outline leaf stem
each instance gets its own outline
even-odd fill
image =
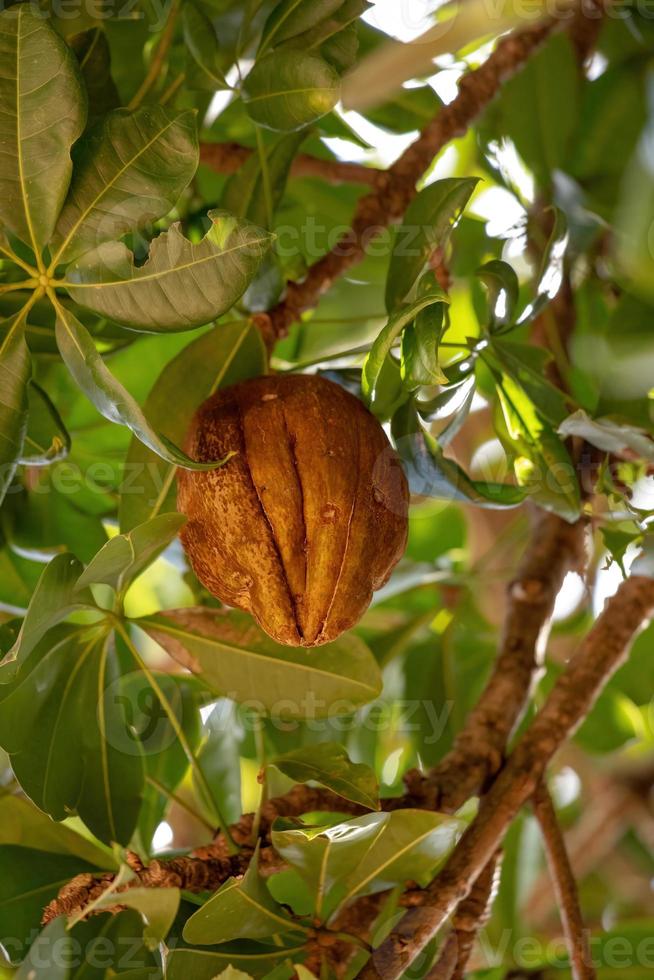
[[[132,111],[139,106],[156,81],[172,43],[181,6],[181,0],[172,0],[168,18],[150,65],[142,84],[126,107]]]
[[[262,178],[263,190],[268,230],[272,228],[273,220],[273,206],[270,177],[266,150],[259,126],[255,125],[255,132],[258,155]]]
[[[213,808],[220,830],[224,835],[231,853],[238,853],[238,848],[232,838],[227,824],[222,815],[210,785],[191,747],[172,707],[156,678],[139,653],[130,637],[123,621],[116,618],[116,628],[123,639],[129,651],[156,694],[196,777],[199,784]]]
[[[159,100],[159,105],[166,105],[184,82],[186,78],[186,72],[181,72],[163,92]]]
[[[5,241],[0,242],[0,253],[4,254],[9,260],[20,267],[30,275],[34,277],[38,276],[38,270],[30,265],[25,261],[21,259]]]

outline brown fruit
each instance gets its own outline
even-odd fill
[[[290,375],[255,378],[217,392],[200,407],[190,426],[184,449],[195,458],[207,462],[235,450],[235,454],[223,467],[208,472],[178,471],[178,509],[189,518],[182,532],[182,542],[195,573],[208,590],[226,603],[250,611],[262,628],[277,641],[289,645],[313,646],[329,642],[358,622],[376,590],[385,583],[404,550],[407,532],[408,487],[401,466],[379,423],[355,397],[336,384],[316,376]]]

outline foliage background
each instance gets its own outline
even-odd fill
[[[92,311],[75,304],[84,291],[57,292],[59,328],[47,296],[39,295],[23,320],[33,382],[15,392],[16,363],[25,364],[15,314],[27,296],[13,288],[36,257],[8,214],[17,198],[6,193],[2,213],[10,251],[1,263],[2,384],[17,402],[0,406],[8,430],[29,409],[25,441],[3,460],[6,492],[0,513],[0,595],[3,651],[18,651],[19,681],[7,661],[1,689],[0,932],[23,942],[60,885],[85,869],[115,870],[128,843],[145,858],[209,843],[212,828],[258,808],[261,795],[287,792],[296,777],[270,766],[262,791],[260,768],[282,754],[335,742],[375,774],[382,797],[401,794],[406,770],[440,763],[483,688],[497,649],[503,596],[528,535],[528,505],[488,510],[468,502],[512,504],[522,495],[568,521],[590,514],[594,547],[585,579],[570,572],[557,601],[547,659],[526,718],[532,716],[644,542],[654,507],[652,421],[651,79],[652,21],[648,7],[629,3],[603,22],[592,58],[581,71],[569,33],[552,35],[471,127],[438,155],[422,180],[413,220],[441,230],[406,267],[388,235],[272,348],[272,370],[318,370],[362,394],[384,422],[390,421],[415,489],[406,557],[356,630],[334,653],[341,698],[352,699],[348,683],[359,670],[370,679],[365,706],[318,723],[259,716],[251,707],[280,676],[280,654],[270,655],[255,685],[234,701],[219,697],[225,678],[206,669],[192,679],[152,639],[159,611],[215,604],[184,564],[171,485],[175,453],[201,392],[266,370],[266,347],[251,316],[276,306],[287,280],[298,281],[347,227],[370,178],[328,180],[331,162],[350,161],[384,169],[452,97],[458,77],[487,58],[495,39],[492,23],[472,44],[438,58],[434,72],[360,115],[335,108],[341,73],[383,41],[381,31],[416,36],[416,5],[234,3],[212,0],[157,5],[141,0],[123,5],[43,9],[46,25],[69,44],[84,85],[58,94],[82,120],[85,88],[90,126],[118,107],[163,106],[168,119],[185,112],[175,146],[163,147],[122,192],[133,213],[119,233],[142,266],[150,245],[176,221],[197,249],[208,227],[207,212],[217,207],[277,236],[258,269],[231,266],[224,282],[243,276],[244,296],[224,285],[218,241],[208,300],[219,314],[214,323],[195,310],[192,285],[177,281],[170,328],[143,333],[114,298]],[[551,790],[566,832],[603,978],[645,976],[654,919],[650,788],[654,726],[651,702],[653,627],[647,627],[552,770]],[[499,894],[473,963],[478,977],[569,975],[552,891],[534,818],[526,810],[508,832]],[[274,27],[280,11],[318,27],[331,17],[343,17],[315,65],[298,64],[312,37]],[[584,440],[601,454],[595,493],[582,498],[570,461]],[[142,935],[140,914],[133,910],[78,925],[80,942],[104,929]],[[105,551],[79,593],[79,576],[106,543],[157,517],[129,554]],[[104,765],[97,685],[127,700],[108,724]],[[108,377],[61,339],[67,322],[70,336],[100,352]],[[421,285],[429,319],[408,303],[435,245],[440,255]],[[304,97],[274,95],[279,80],[301,69]],[[302,889],[296,880],[272,889],[276,899],[302,907]],[[155,900],[144,916],[159,939],[171,924]],[[69,178],[52,163],[48,191],[63,201]],[[85,607],[98,605],[146,626],[137,631]],[[325,162],[314,177],[303,174],[299,152]],[[408,975],[426,976],[437,947],[431,946]],[[216,164],[210,145],[219,143],[239,166]],[[149,295],[148,317],[166,319],[161,296]],[[434,446],[416,428],[415,397]],[[113,966],[58,976],[112,976]],[[146,970],[129,976],[159,975],[157,946]],[[12,975],[18,959],[8,944],[4,976]],[[288,669],[289,697],[300,696],[302,685]],[[193,163],[196,119],[204,162]],[[152,208],[147,173],[164,203]],[[174,153],[191,159],[188,182]],[[165,461],[151,449],[163,432]],[[231,144],[252,150],[245,163]],[[150,425],[144,442],[140,405]],[[58,102],[45,106],[51,124]],[[414,876],[401,867],[397,883]]]

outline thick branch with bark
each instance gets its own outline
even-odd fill
[[[266,336],[284,337],[292,323],[300,319],[303,312],[315,306],[336,279],[364,258],[367,244],[393,222],[400,219],[416,192],[416,183],[428,168],[435,156],[453,139],[464,134],[472,122],[491,102],[503,82],[518,72],[541,43],[564,22],[552,20],[513,33],[500,40],[495,50],[481,66],[461,77],[457,97],[442,110],[385,174],[380,174],[376,189],[358,202],[351,228],[331,250],[313,265],[302,282],[289,284],[285,298],[267,314],[258,314],[255,319]]]
[[[493,902],[499,887],[501,864],[501,852],[496,852],[477,878],[468,895],[459,905],[453,917],[452,929],[444,944],[436,963],[427,975],[426,980],[462,980],[478,933],[487,923],[491,915]]]
[[[429,904],[410,910],[371,958],[360,975],[367,980],[395,980],[403,973],[456,907],[469,893],[472,885],[500,844],[508,827],[524,804],[532,797],[543,777],[547,765],[557,750],[589,712],[607,682],[625,659],[633,638],[654,612],[654,579],[636,576],[624,582],[608,603],[583,642],[578,653],[558,679],[545,703],[488,792],[481,801],[478,814],[444,867],[428,887]]]
[[[565,843],[549,791],[543,781],[535,792],[533,799],[533,807],[542,835],[549,867],[559,906],[561,919],[569,951],[572,970],[573,980],[595,980],[596,976],[579,901],[578,891]]]

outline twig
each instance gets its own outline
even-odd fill
[[[337,185],[349,182],[353,182],[376,186],[385,175],[385,171],[359,164],[319,158],[308,154],[298,154],[291,165],[291,177],[316,177],[331,184]],[[218,173],[230,174],[236,172],[251,156],[254,151],[237,143],[205,143],[200,143],[200,161]]]
[[[126,107],[132,111],[139,106],[156,81],[172,43],[181,7],[181,0],[171,0],[171,6],[167,21],[145,77],[141,85]]]
[[[462,980],[476,939],[479,932],[489,920],[494,899],[499,885],[501,862],[501,852],[496,852],[474,883],[469,895],[460,904],[453,918],[453,927],[444,944],[438,960],[427,975],[425,980]]]
[[[654,610],[654,580],[640,575],[624,582],[606,606],[583,642],[578,653],[557,680],[547,700],[481,803],[477,816],[442,869],[426,890],[429,904],[410,910],[370,959],[360,976],[366,980],[397,980],[452,912],[458,903],[468,895],[471,885],[493,855],[513,819],[535,791],[552,756],[589,712],[603,687],[625,659],[632,640]]]
[[[573,980],[595,980],[596,972],[593,966],[588,938],[581,911],[576,883],[561,830],[557,818],[551,797],[545,783],[541,782],[532,799],[535,814],[540,827],[553,883],[559,904],[561,920],[569,951]]]
[[[285,336],[291,324],[301,317],[302,312],[316,305],[324,292],[328,290],[336,279],[364,258],[367,244],[390,224],[400,218],[416,192],[416,183],[439,151],[454,138],[465,133],[471,123],[491,101],[504,81],[519,71],[534,51],[553,31],[563,25],[559,18],[532,27],[517,31],[501,39],[493,53],[479,68],[462,76],[457,97],[442,109],[420,136],[380,178],[376,190],[359,201],[354,216],[351,229],[337,242],[334,248],[313,265],[302,282],[289,284],[285,298],[267,314],[258,314],[255,319],[264,333],[278,338]]]

